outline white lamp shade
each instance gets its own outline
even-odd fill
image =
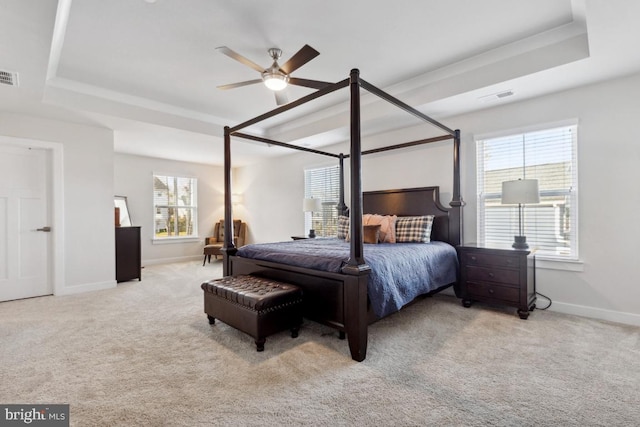
[[[518,179],[520,180],[506,181],[502,183],[502,197],[501,204],[524,204],[539,203],[540,199],[539,200],[538,179]]]
[[[306,198],[304,199],[303,200],[303,211],[308,212],[318,212],[322,210],[322,207],[321,200],[317,198]]]

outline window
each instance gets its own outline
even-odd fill
[[[501,204],[502,181],[521,179],[538,179],[540,204],[525,206],[523,219],[527,241],[531,247],[537,248],[536,255],[544,258],[570,260],[578,260],[577,229],[578,214],[577,167],[577,126],[572,125],[543,130],[494,138],[477,140],[478,241],[483,244],[509,244],[513,242],[513,236],[518,234],[518,206]]]
[[[314,229],[317,236],[324,237],[335,237],[337,233],[338,212],[336,208],[339,201],[340,187],[340,171],[337,165],[336,166],[308,169],[304,170],[305,178],[305,198],[319,198],[322,202],[322,212],[305,212],[305,230]]]
[[[153,189],[155,231],[154,238],[159,239],[197,236],[197,180],[193,178],[178,177],[161,175],[153,175],[154,182]]]

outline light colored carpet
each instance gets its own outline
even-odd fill
[[[371,326],[367,359],[360,364],[351,360],[346,343],[331,329],[306,320],[297,340],[285,332],[267,338],[265,352],[257,353],[252,339],[220,322],[210,327],[203,311],[202,280],[221,277],[220,261],[204,267],[197,261],[144,268],[142,281],[120,283],[116,289],[63,297],[47,297],[0,303],[0,403],[70,403],[72,426],[213,426],[263,425],[480,426],[628,426],[640,424],[640,328],[535,310],[527,321],[520,320],[514,311],[477,304],[465,310],[455,298],[443,295],[425,299]]]

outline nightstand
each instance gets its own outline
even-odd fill
[[[527,319],[531,310],[535,309],[536,296],[535,287],[535,256],[532,250],[518,250],[507,247],[495,247],[466,244],[457,248],[460,265],[460,290],[463,307],[470,307],[473,301],[478,301],[516,307],[517,312],[521,319]]]

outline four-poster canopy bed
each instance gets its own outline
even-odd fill
[[[420,246],[446,246],[453,248],[462,242],[462,208],[464,204],[461,198],[459,161],[460,133],[445,126],[361,79],[358,70],[353,69],[348,79],[328,85],[318,91],[233,127],[225,127],[224,141],[225,153],[225,233],[223,271],[224,276],[253,275],[295,284],[304,290],[304,317],[336,328],[342,337],[346,334],[352,358],[358,362],[366,358],[368,325],[391,311],[397,311],[406,301],[400,301],[383,308],[371,307],[374,294],[370,284],[380,279],[372,274],[372,268],[365,258],[363,227],[363,214],[395,215],[399,217],[433,215],[431,238],[434,244]],[[331,157],[338,159],[343,177],[343,160],[350,160],[350,205],[347,209],[344,199],[344,188],[341,188],[338,210],[342,214],[349,212],[349,238],[341,250],[346,260],[327,272],[301,262],[297,265],[264,257],[250,258],[249,245],[238,250],[232,240],[231,136]],[[350,153],[346,155],[330,153],[280,142],[239,132],[245,128],[345,87],[350,87]],[[404,148],[443,140],[453,140],[453,196],[448,208],[439,203],[439,187],[427,187],[398,190],[362,192],[361,173],[361,159],[363,155]],[[361,150],[360,87],[443,131],[445,135],[365,151]],[[454,266],[426,288],[403,290],[399,292],[414,297],[420,294],[433,293],[452,285],[456,291],[458,265],[454,250],[449,249],[453,254]],[[382,245],[367,245],[367,258],[373,262],[375,256],[369,247]],[[405,252],[402,262],[414,257],[413,252],[408,257]],[[441,255],[425,255],[438,261]],[[309,245],[311,241],[297,242]],[[382,300],[390,299],[383,294]],[[310,252],[318,252],[314,247]],[[405,245],[421,245],[409,243]]]

